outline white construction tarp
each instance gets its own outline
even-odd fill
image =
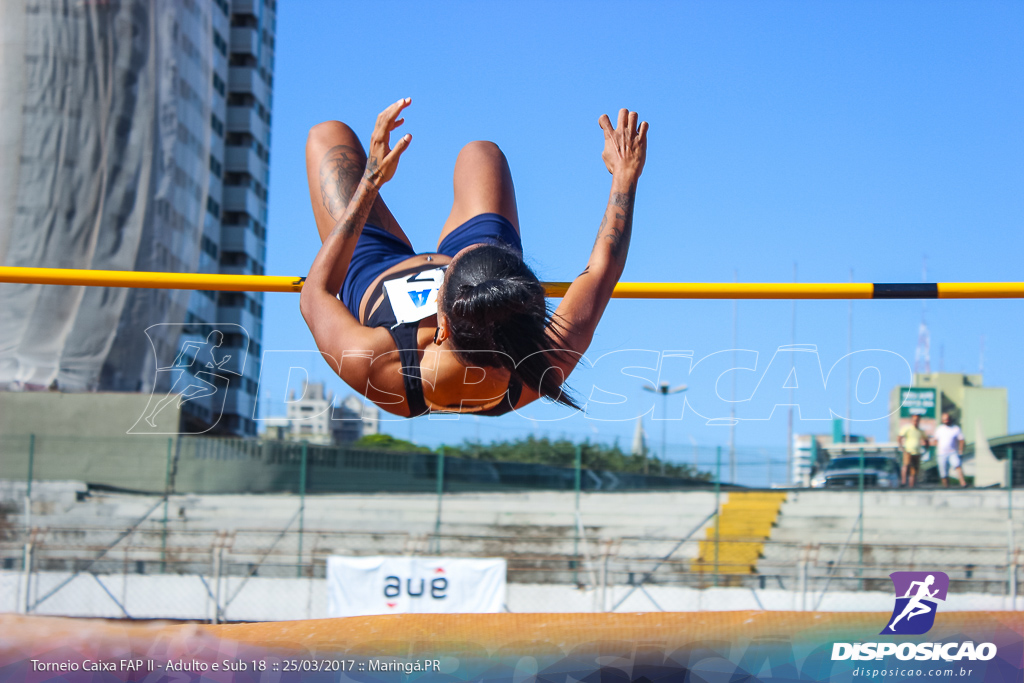
[[[404,613],[494,613],[502,611],[506,600],[506,560],[499,558],[459,558],[403,556],[399,557],[376,556],[368,557],[330,556],[327,562],[328,617],[341,617]]]
[[[197,265],[209,183],[210,118],[213,2],[122,0],[118,2],[77,2],[70,0],[0,2],[0,266],[193,272]],[[156,360],[144,330],[156,322],[184,322],[188,292],[0,284],[0,388],[40,388],[54,384],[71,391],[100,389],[147,390]],[[177,339],[168,339],[155,351],[173,359]]]

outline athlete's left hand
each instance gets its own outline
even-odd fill
[[[366,166],[365,177],[378,188],[388,181],[393,177],[398,165],[399,157],[410,144],[412,136],[408,134],[399,139],[394,148],[390,147],[390,133],[404,123],[404,118],[398,118],[401,111],[411,104],[411,98],[404,98],[391,105],[378,116],[374,130],[371,136],[370,146]]]
[[[639,122],[638,113],[624,108],[619,110],[617,127],[613,127],[607,114],[603,114],[599,119],[599,125],[604,131],[605,145],[602,157],[609,172],[614,176],[621,175],[630,182],[635,182],[642,173],[646,156],[648,122]]]

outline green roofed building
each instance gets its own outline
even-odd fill
[[[889,435],[890,441],[896,441],[900,426],[910,421],[912,415],[917,414],[921,416],[921,429],[931,435],[939,422],[943,412],[949,412],[954,422],[960,425],[967,443],[974,443],[979,432],[988,440],[1006,435],[1008,430],[1008,393],[1006,387],[984,387],[982,374],[936,373],[914,373],[913,387],[894,387],[890,396],[891,410]]]

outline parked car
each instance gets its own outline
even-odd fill
[[[812,479],[811,486],[817,488],[857,488],[860,482],[860,456],[842,456],[831,459],[823,470],[819,471]],[[871,455],[864,457],[864,487],[898,488],[900,484],[900,465],[893,457]]]

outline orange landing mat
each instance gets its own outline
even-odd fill
[[[586,645],[637,643],[670,650],[699,641],[776,638],[827,640],[836,639],[876,640],[887,613],[733,612],[590,614],[381,615],[371,617],[217,625],[92,620],[0,614],[0,652],[24,649],[37,650],[47,642],[96,649],[109,648],[137,650],[157,642],[189,648],[200,642],[230,641],[270,650],[317,652],[348,652],[400,656],[416,651],[494,653],[513,648],[551,653],[572,651]],[[992,630],[1024,634],[1024,614],[1017,612],[950,612],[938,614],[927,639],[936,641],[968,632]]]

